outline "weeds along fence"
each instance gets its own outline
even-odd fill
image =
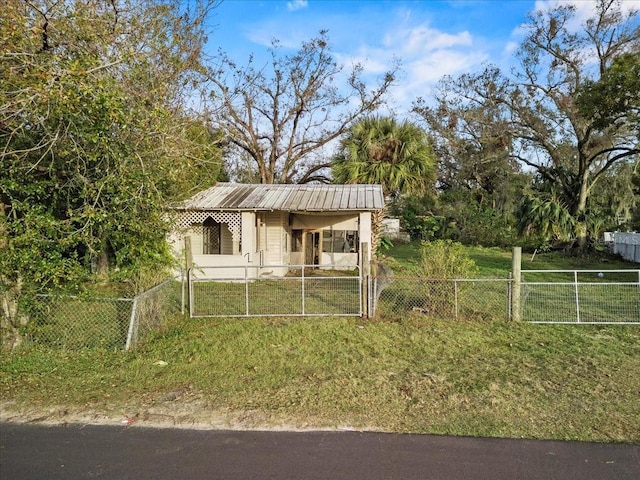
[[[640,270],[527,270],[521,272],[519,314],[521,320],[532,323],[611,324],[640,324]],[[370,312],[390,318],[417,315],[446,319],[515,319],[512,300],[516,283],[509,279],[461,279],[447,280],[411,277],[377,276],[372,279]]]
[[[27,344],[74,350],[86,348],[121,348],[126,350],[133,349],[153,332],[163,328],[168,319],[180,312],[180,282],[170,279],[132,298],[102,298],[77,296],[38,295],[26,312],[28,319],[21,332],[23,343]]]
[[[522,286],[521,319],[533,323],[640,324],[640,270],[522,270]]]
[[[190,269],[188,273],[189,311],[191,317],[236,317],[259,316],[361,316],[363,312],[363,298],[361,274],[360,268],[356,266],[345,268],[331,265],[320,268],[301,265],[272,265],[263,267],[247,266],[225,267],[202,267]]]
[[[267,316],[380,316],[393,319],[415,315],[446,319],[495,320],[512,318],[513,281],[509,279],[459,279],[449,280],[378,275],[368,278],[357,268],[344,270],[281,266],[287,269],[286,275],[273,277],[273,268],[242,267],[238,270],[231,270],[227,267],[210,269],[191,269],[187,283],[171,279],[133,298],[98,298],[45,295],[37,296],[25,312],[27,319],[19,329],[21,343],[67,349],[102,348],[133,349],[163,327],[184,308],[188,290],[190,316],[221,317]],[[519,317],[524,321],[537,323],[612,324],[640,324],[640,270],[527,270],[521,272]]]
[[[400,317],[410,314],[421,315],[447,319],[478,319],[482,320],[510,318],[510,279],[435,279],[412,277],[395,277],[377,276],[372,279],[371,311],[378,315],[393,317]]]

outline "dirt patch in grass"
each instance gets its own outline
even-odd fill
[[[331,426],[313,423],[308,419],[295,419],[280,417],[272,412],[256,410],[247,410],[231,411],[227,409],[213,408],[205,400],[192,395],[186,398],[182,397],[145,406],[122,405],[84,406],[73,405],[59,406],[48,405],[36,406],[20,405],[12,401],[0,402],[0,422],[15,423],[29,423],[47,425],[81,424],[86,425],[139,426],[155,428],[178,428],[224,430],[262,430],[285,431],[352,430],[364,431],[362,428],[357,429],[347,424]],[[380,431],[370,426],[369,431]]]

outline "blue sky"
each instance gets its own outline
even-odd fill
[[[578,18],[585,18],[593,10],[594,0],[424,0],[420,1],[344,0],[224,0],[210,18],[214,28],[209,37],[209,45],[212,53],[220,47],[241,66],[253,52],[258,61],[266,61],[266,50],[273,38],[277,38],[283,47],[295,51],[303,41],[311,38],[322,29],[326,29],[338,62],[347,65],[357,62],[364,66],[367,77],[371,79],[387,70],[395,57],[401,60],[402,71],[392,91],[392,100],[400,112],[408,110],[411,101],[420,96],[428,97],[433,85],[445,75],[456,75],[480,70],[485,63],[491,63],[507,69],[514,60],[513,53],[521,38],[520,27],[530,11],[563,3],[573,3],[578,10]],[[624,0],[623,5],[640,7],[640,0]]]

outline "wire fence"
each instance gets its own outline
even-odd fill
[[[284,316],[362,316],[362,282],[359,268],[355,266],[348,269],[337,269],[333,266],[323,266],[323,268],[311,268],[307,266],[283,265],[270,267],[270,272],[287,269],[286,275],[275,277],[271,275],[265,276],[255,267],[218,267],[194,268],[188,272],[190,317]]]
[[[107,348],[124,348],[126,341],[128,328],[132,312],[133,299],[123,298],[90,298],[71,296],[45,295],[38,295],[26,313],[27,320],[23,335],[23,342],[28,345],[34,345],[73,350],[102,347]]]
[[[24,313],[26,318],[21,334],[23,344],[74,350],[86,348],[104,348],[133,349],[154,332],[161,330],[171,318],[180,312],[180,281],[168,280],[159,285],[133,298],[101,298],[78,296],[38,295]]]
[[[519,318],[530,323],[640,324],[640,270],[522,270]],[[514,283],[511,279],[459,279],[447,280],[418,277],[397,277],[390,275],[373,277],[370,313],[388,317],[400,317],[410,314],[447,319],[513,319],[512,302]]]
[[[522,318],[526,321],[536,323],[634,324],[640,323],[640,270],[530,270],[522,271]]]
[[[484,320],[509,318],[510,279],[432,279],[416,277],[379,277],[373,278],[372,312],[377,315],[392,317],[400,317],[410,314],[415,314],[444,319],[471,319]]]
[[[243,268],[241,275],[224,273],[228,278],[211,278],[214,271],[220,274],[223,270],[201,269],[189,271],[188,281],[169,280],[133,298],[92,298],[77,296],[38,295],[24,313],[26,319],[19,329],[22,343],[67,349],[102,348],[133,349],[163,329],[171,319],[177,318],[188,302],[190,316],[202,317],[279,316],[376,316],[384,318],[405,318],[409,315],[447,319],[489,320],[510,319],[514,282],[509,279],[461,279],[447,280],[416,277],[376,276],[366,280],[357,268],[348,270],[293,268],[283,277],[262,277],[258,271]],[[640,270],[531,271],[522,271],[520,314],[522,320],[535,323],[640,324]],[[362,308],[368,298],[367,309]]]
[[[154,334],[163,330],[170,320],[181,313],[182,295],[182,283],[174,279],[170,279],[139,295],[133,299],[131,314],[125,347],[126,350],[132,349]]]

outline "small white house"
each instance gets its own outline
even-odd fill
[[[363,244],[367,246],[367,255],[371,258],[372,212],[385,208],[381,185],[331,185],[251,184],[220,183],[175,206],[173,210],[177,227],[170,240],[178,258],[188,256],[192,265],[205,271],[208,278],[244,277],[244,268],[220,268],[210,269],[206,267],[256,267],[260,275],[283,276],[289,271],[288,266],[313,266],[329,268],[349,268],[361,264]]]

